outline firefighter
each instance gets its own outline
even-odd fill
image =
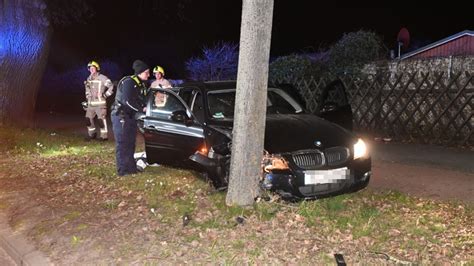
[[[86,113],[85,115],[87,122],[87,128],[88,134],[85,140],[90,140],[97,137],[100,140],[108,140],[108,135],[107,124],[106,120],[107,110],[106,98],[110,97],[113,93],[113,85],[110,79],[106,76],[100,73],[100,65],[95,61],[90,61],[87,66],[90,74],[86,81],[84,82],[85,86],[85,95],[87,102],[85,106]],[[96,127],[100,127],[99,136],[96,136]],[[97,116],[97,126],[94,118]]]
[[[117,91],[111,114],[113,128],[116,146],[116,162],[118,175],[121,176],[138,173],[134,156],[136,140],[137,123],[136,119],[138,115],[145,111],[145,103],[142,97],[142,93],[147,91],[145,83],[148,79],[150,75],[149,66],[141,60],[135,60],[132,67],[134,71],[134,75],[125,77],[120,80],[117,87]]]
[[[163,68],[160,66],[156,66],[153,70],[153,74],[155,75],[156,79],[157,80],[153,81],[150,87],[153,88],[171,88],[172,86],[170,82],[166,79],[164,77],[165,73]]]

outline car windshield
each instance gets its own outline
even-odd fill
[[[211,117],[218,120],[225,119],[233,119],[234,115],[235,94],[237,90],[233,89],[226,89],[222,90],[208,91],[208,107]],[[302,112],[302,107],[293,99],[281,89],[269,88],[267,96],[267,114],[293,114]]]

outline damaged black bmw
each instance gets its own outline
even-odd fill
[[[296,90],[289,85],[269,86],[267,97],[267,106],[264,147],[261,172],[261,189],[274,191],[286,198],[319,198],[357,191],[367,186],[371,176],[371,159],[366,145],[363,140],[352,133],[352,112],[346,96],[343,83],[338,80],[325,87],[319,100],[317,115],[306,112],[296,94]],[[152,89],[148,97],[146,114],[140,118],[140,129],[144,136],[147,162],[193,168],[206,173],[216,187],[225,187],[228,181],[231,152],[236,82],[206,82],[186,83],[172,89]]]

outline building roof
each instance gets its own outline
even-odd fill
[[[435,42],[410,52],[402,55],[401,57],[400,55],[400,60],[402,60],[411,57],[415,55],[431,49],[441,45],[464,36],[474,36],[474,31],[469,30],[465,30],[463,31],[455,34]]]

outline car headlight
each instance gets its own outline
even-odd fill
[[[367,147],[365,143],[362,139],[359,138],[357,142],[357,143],[354,144],[354,159],[363,158],[363,157],[367,157],[368,153]]]

